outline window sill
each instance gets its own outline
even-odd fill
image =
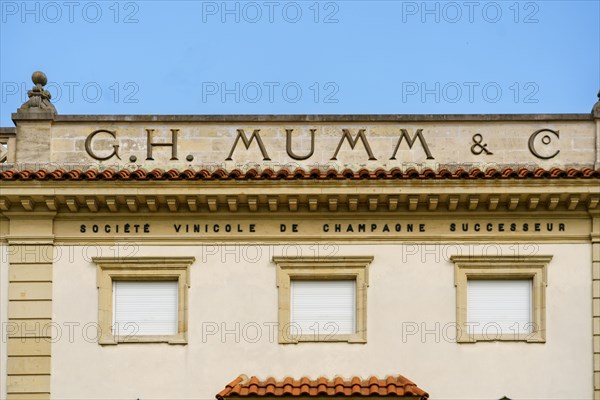
[[[290,338],[280,338],[279,344],[295,344],[307,342],[318,343],[327,343],[344,342],[356,344],[362,344],[367,343],[366,338],[359,335],[301,335],[301,336]]]
[[[182,334],[178,335],[139,335],[123,336],[113,336],[101,337],[98,342],[101,345],[114,345],[124,343],[167,343],[173,345],[187,345],[187,338]]]
[[[546,341],[545,337],[539,332],[529,334],[507,334],[503,335],[483,334],[471,334],[463,335],[464,337],[457,338],[457,343],[465,343],[488,342],[514,342],[537,343],[545,343]]]

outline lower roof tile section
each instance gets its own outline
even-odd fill
[[[271,377],[261,380],[254,376],[249,378],[245,375],[241,375],[231,382],[220,392],[216,396],[217,400],[222,400],[235,397],[356,397],[387,396],[411,398],[428,399],[429,395],[414,383],[401,375],[389,376],[384,379],[372,376],[367,379],[362,379],[356,376],[349,379],[338,377],[331,379],[323,377],[314,380],[304,377],[298,380],[288,377],[278,381]]]
[[[566,169],[556,168],[547,169],[539,168],[532,169],[522,168],[513,169],[508,167],[503,169],[489,168],[484,171],[477,168],[467,170],[460,168],[451,171],[445,168],[434,170],[429,168],[419,171],[413,168],[405,169],[395,168],[388,170],[381,168],[375,170],[361,169],[357,171],[346,169],[342,171],[332,170],[325,171],[317,169],[306,170],[299,168],[293,171],[285,168],[276,171],[269,168],[261,170],[255,169],[250,169],[244,172],[236,169],[230,171],[220,168],[214,171],[189,169],[183,170],[172,169],[167,171],[156,169],[149,171],[143,169],[133,170],[124,169],[120,170],[64,170],[60,169],[51,171],[45,170],[17,170],[9,169],[0,171],[0,180],[11,181],[46,181],[137,181],[170,180],[208,181],[221,180],[345,180],[436,179],[583,179],[600,179],[600,170],[595,170],[591,168],[570,168]]]

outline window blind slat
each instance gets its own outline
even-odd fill
[[[302,331],[297,332],[304,335],[312,335],[318,332],[325,335],[333,333],[340,334],[353,334],[356,330],[355,280],[307,281],[293,280],[291,284],[291,322]]]
[[[531,324],[532,290],[532,280],[469,280],[467,292],[467,320],[471,327],[473,333],[486,333],[495,334],[499,327],[501,334],[530,333],[533,328]]]
[[[178,333],[178,281],[114,281],[113,286],[113,334],[124,335],[172,335]]]

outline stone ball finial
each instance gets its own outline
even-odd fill
[[[32,80],[35,86],[27,92],[29,99],[18,109],[17,113],[42,112],[56,113],[56,110],[54,106],[50,101],[52,96],[48,90],[44,89],[44,87],[47,83],[47,77],[42,71],[35,71],[32,75]]]
[[[32,80],[35,85],[39,85],[44,86],[47,84],[47,77],[44,72],[39,71],[35,71],[32,75]]]
[[[598,100],[594,106],[592,110],[592,116],[595,118],[600,118],[600,91],[599,89],[598,96]]]

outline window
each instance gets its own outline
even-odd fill
[[[532,303],[531,299],[532,293],[532,280],[483,280],[469,279],[467,286],[467,319],[474,333],[481,334],[486,333],[486,328],[490,325],[502,332],[515,332],[527,334],[532,333]]]
[[[290,322],[298,327],[301,332],[331,332],[337,334],[354,334],[356,325],[356,280],[331,280],[315,281],[291,280],[291,315]]]
[[[366,298],[368,282],[368,266],[374,257],[350,256],[318,258],[311,257],[273,257],[274,261],[277,265],[277,283],[279,290],[279,343],[295,343],[309,341],[317,342],[324,341],[344,341],[354,343],[366,343]]]
[[[98,257],[92,259],[98,266],[97,282],[99,291],[99,323],[101,331],[99,344],[115,344],[123,342],[141,343],[156,342],[164,342],[172,344],[187,344],[187,290],[189,286],[189,267],[196,260],[192,257],[147,257],[113,258]]]
[[[113,281],[113,324],[112,329],[113,335],[176,335],[178,331],[178,281]]]
[[[547,282],[547,265],[553,257],[546,256],[452,256],[452,260],[455,264],[455,283],[457,290],[457,342],[496,341],[512,341],[545,342],[546,329],[545,324],[545,293]]]

